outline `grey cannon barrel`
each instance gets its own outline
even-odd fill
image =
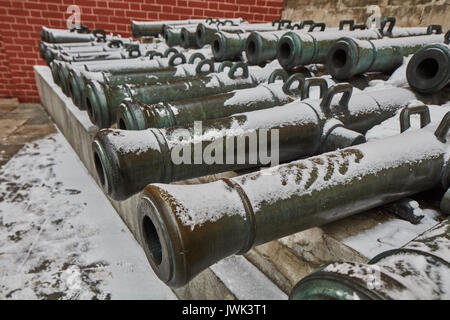
[[[76,46],[52,46],[43,44],[43,58],[49,63],[54,60],[68,60],[69,57],[78,54],[85,54],[89,53],[93,54],[96,52],[100,54],[103,52],[109,52],[118,50],[120,48],[125,47],[138,46],[138,42],[132,42],[128,39],[124,39],[120,38],[115,39],[111,38],[111,40],[98,42],[81,43],[85,45],[81,46],[78,42]]]
[[[165,67],[159,63],[159,59],[149,60],[147,65],[139,70],[135,70],[131,72],[125,68],[122,70],[119,68],[111,70],[91,72],[76,68],[69,71],[69,90],[74,104],[81,108],[85,108],[85,90],[87,82],[92,79],[104,83],[108,86],[114,86],[128,84],[148,84],[174,79],[188,78],[210,73],[218,69],[219,63],[214,63],[210,60],[205,61],[204,56],[200,54],[196,55],[195,57],[191,56],[190,63],[185,63],[175,66],[171,66],[170,60],[175,61],[178,55],[182,58],[183,62],[187,62],[182,54],[177,54],[169,58],[169,66]],[[193,64],[199,59],[204,59],[199,64]]]
[[[376,30],[368,30],[342,31],[322,32],[312,32],[308,33],[296,31],[288,32],[279,39],[277,48],[278,56],[278,60],[285,70],[289,70],[301,65],[305,65],[315,63],[325,63],[327,55],[334,43],[339,39],[346,36],[361,39],[377,39],[381,38],[381,34]]]
[[[149,128],[163,128],[194,123],[194,121],[201,121],[225,117],[238,113],[264,109],[288,103],[294,100],[289,93],[285,93],[283,89],[285,83],[273,83],[278,76],[286,81],[288,75],[280,69],[275,71],[269,79],[269,83],[265,83],[253,88],[234,90],[230,92],[198,98],[167,102],[163,102],[156,104],[144,104],[137,101],[124,101],[117,112],[117,123],[120,129],[127,130],[143,130]]]
[[[137,236],[154,271],[162,281],[172,287],[182,287],[204,269],[227,256],[246,253],[252,247],[313,227],[319,226],[437,186],[444,180],[448,181],[448,143],[444,142],[450,119],[446,116],[445,129],[437,138],[435,134],[436,127],[431,125],[416,131],[410,131],[385,139],[350,147],[233,178],[220,180],[212,183],[187,186],[163,184],[153,184],[146,187],[141,196],[137,218],[139,229]]]
[[[389,72],[394,70],[402,64],[403,58],[418,51],[425,46],[436,43],[442,43],[444,38],[443,35],[427,35],[404,38],[387,38],[376,40],[361,40],[349,38],[342,38],[335,42],[329,52],[326,61],[326,67],[330,74],[337,79],[347,79],[355,75],[370,71]]]
[[[105,49],[101,51],[70,53],[63,53],[58,55],[55,59],[68,62],[89,61],[112,60],[126,59],[133,58],[141,56],[141,52],[146,52],[146,45],[136,45],[132,48],[123,49],[119,48],[115,48]]]
[[[181,28],[180,35],[180,44],[183,48],[188,49],[188,48],[195,49],[203,47],[197,44],[196,37],[196,26],[191,26],[193,27],[185,27]]]
[[[86,105],[89,116],[92,122],[101,128],[109,127],[116,119],[116,113],[122,100],[128,98],[145,103],[155,103],[167,101],[175,101],[190,98],[194,98],[231,91],[240,88],[245,88],[254,87],[263,82],[267,81],[272,71],[280,65],[268,66],[264,68],[256,67],[249,67],[242,63],[237,63],[232,67],[228,73],[224,72],[211,74],[187,80],[180,80],[166,81],[153,85],[125,85],[109,87],[102,84],[94,80],[90,81],[86,87]],[[241,68],[243,71],[243,75],[236,76],[240,71]]]
[[[163,129],[154,128],[138,131],[103,130],[98,133],[93,144],[93,153],[96,159],[98,175],[102,177],[104,191],[114,199],[124,199],[140,191],[147,183],[170,182],[228,171],[260,166],[276,161],[285,162],[316,154],[323,151],[359,143],[364,137],[359,133],[364,133],[375,125],[394,115],[400,109],[416,98],[410,91],[398,88],[371,92],[367,94],[353,95],[349,103],[334,104],[330,109],[329,103],[338,91],[332,87],[323,99],[307,99],[272,108],[237,114],[224,118],[209,120],[202,123],[196,123]],[[131,144],[134,139],[140,140],[140,149],[132,148],[120,149],[121,145]],[[217,153],[218,160],[209,160],[205,165],[199,166],[204,155],[210,159],[210,153]],[[272,157],[258,151],[264,143],[270,148]],[[333,87],[350,89],[347,83]],[[345,100],[349,97],[347,90]],[[213,149],[217,144],[218,150]]]
[[[276,59],[277,55],[277,50],[278,42],[283,35],[287,33],[286,29],[281,31],[267,32],[252,32],[247,38],[245,45],[245,50],[248,61],[250,65],[259,65],[272,60]]]
[[[442,26],[438,25],[430,25],[427,27],[395,27],[396,21],[396,17],[385,17],[381,22],[380,31],[384,36],[397,38],[398,37],[404,37],[417,36],[435,33],[439,34],[442,33]]]
[[[89,29],[85,27],[81,29],[72,31],[65,29],[54,29],[48,28],[43,26],[41,30],[41,36],[42,40],[51,43],[57,43],[80,42],[89,42],[95,40],[96,38],[94,34],[90,33]]]
[[[450,81],[450,46],[446,44],[433,44],[425,47],[419,50],[410,60],[407,67],[406,75],[409,85],[415,90],[422,93],[433,93],[442,89],[448,85]]]
[[[63,85],[66,86],[67,77],[70,69],[78,69],[91,72],[99,72],[101,71],[114,73],[135,72],[142,72],[161,68],[165,68],[188,62],[198,58],[210,57],[208,50],[192,50],[187,53],[180,53],[174,48],[167,48],[161,52],[156,50],[150,53],[148,57],[144,57],[125,59],[119,62],[115,61],[102,60],[96,61],[82,61],[67,63],[59,61],[54,61],[51,65],[52,74],[56,83],[63,82]]]
[[[450,294],[447,290],[450,286],[450,220],[448,218],[399,249],[390,250],[382,253],[373,258],[368,264],[356,263],[334,263],[323,267],[301,280],[291,292],[290,299],[305,300],[313,299],[366,300],[446,300],[450,299]]]
[[[309,78],[305,80],[304,75],[298,73],[288,77],[287,73],[280,69],[273,72],[268,83],[261,84],[254,88],[235,90],[230,92],[199,98],[153,104],[148,105],[135,101],[124,101],[117,112],[117,123],[120,129],[127,130],[143,130],[149,128],[163,128],[194,123],[194,121],[203,121],[218,118],[228,117],[233,114],[265,109],[286,104],[296,100],[292,97],[309,98],[309,91],[312,83],[320,88],[321,97],[326,93],[328,85],[336,84],[332,79],[316,78]],[[369,80],[364,77],[359,77],[350,83],[353,85],[367,87]],[[281,77],[286,83],[272,83]],[[296,80],[300,82],[298,88],[292,87]],[[308,90],[302,87],[308,85]]]
[[[245,42],[250,34],[248,33],[235,33],[217,32],[213,38],[213,42],[211,47],[214,58],[218,61],[231,60],[236,60],[242,57],[242,53],[244,50]]]
[[[201,23],[207,21],[204,19],[197,19],[193,20],[183,20],[161,21],[142,22],[140,21],[131,21],[131,25],[133,37],[154,36],[158,36],[156,35],[162,34],[164,25],[181,26],[196,23]]]
[[[132,71],[147,70],[147,68],[161,68],[167,66],[168,58],[166,60],[160,59],[149,60],[148,58],[131,58],[120,62],[108,60],[92,61],[81,61],[68,63],[63,61],[53,61],[51,64],[52,75],[55,83],[59,84],[65,94],[69,95],[71,82],[70,80],[71,70],[80,70],[92,72],[105,71],[109,71],[113,72],[116,70],[120,70],[123,72],[127,72],[124,70]]]
[[[223,25],[225,26],[215,25],[210,25],[200,24],[197,26],[196,37],[197,43],[199,46],[203,46],[207,44],[211,44],[213,42],[215,33],[220,31],[228,33],[246,33],[254,31],[276,31],[280,27],[273,24],[244,24],[237,26],[231,26]]]

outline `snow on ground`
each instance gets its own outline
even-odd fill
[[[57,133],[24,146],[11,160],[0,169],[0,299],[172,299],[176,298],[170,289],[159,280],[150,268],[143,252],[111,205],[85,169],[74,152],[61,134]]]

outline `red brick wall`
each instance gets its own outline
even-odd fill
[[[35,102],[39,101],[38,91],[34,80],[33,65],[44,64],[39,55],[38,45],[40,38],[40,30],[42,25],[57,28],[66,28],[66,19],[71,15],[66,13],[66,9],[69,5],[76,4],[81,8],[81,23],[92,29],[101,28],[108,32],[118,33],[127,37],[131,36],[130,20],[170,20],[211,17],[215,18],[226,17],[230,18],[241,17],[251,22],[265,22],[280,18],[284,0],[263,1],[259,0],[225,0],[219,1],[197,0],[193,1],[189,0],[0,0],[0,97],[15,96],[24,102]]]

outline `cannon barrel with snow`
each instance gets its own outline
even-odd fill
[[[330,87],[323,99],[307,99],[272,108],[242,113],[223,118],[215,119],[162,129],[152,128],[139,131],[113,130],[102,130],[97,134],[93,143],[93,153],[98,176],[105,192],[114,199],[123,200],[142,190],[144,186],[150,183],[165,183],[224,172],[266,166],[278,162],[282,163],[364,142],[363,134],[374,126],[391,117],[400,109],[405,107],[416,97],[410,90],[395,88],[351,95],[352,87],[346,82]],[[334,99],[342,92],[342,98]]]
[[[277,47],[279,39],[288,31],[284,30],[285,31],[263,32],[252,32],[246,39],[244,47],[245,51],[249,64],[254,65],[260,65],[268,61],[276,60],[277,54]]]
[[[227,92],[237,89],[255,87],[259,84],[267,81],[270,75],[279,65],[275,64],[269,65],[263,68],[255,66],[248,67],[245,63],[240,62],[234,64],[229,71],[214,73],[185,80],[175,80],[158,82],[157,84],[143,85],[126,85],[111,87],[106,86],[95,80],[90,80],[86,85],[85,102],[88,114],[92,122],[100,128],[105,128],[110,126],[116,119],[116,113],[121,101],[128,98],[145,103],[152,103],[176,101],[189,98],[197,98],[209,95]]]
[[[415,53],[424,47],[431,44],[442,43],[444,39],[444,35],[429,35],[400,38],[386,38],[375,40],[364,40],[347,37],[342,38],[336,41],[330,49],[326,58],[326,66],[329,73],[334,77],[341,80],[348,79],[355,75],[367,72],[391,72],[401,65],[404,57]]]
[[[93,72],[98,72],[102,71],[114,74],[123,73],[141,73],[174,66],[188,62],[195,61],[199,57],[203,58],[211,56],[209,50],[194,50],[184,53],[179,52],[174,48],[168,48],[164,46],[162,47],[155,47],[149,51],[147,56],[143,57],[126,59],[118,61],[103,60],[97,61],[90,61],[68,62],[55,60],[50,65],[53,79],[62,89],[65,94],[70,94],[69,88],[70,82],[70,71],[73,70]]]
[[[405,197],[441,185],[447,188],[449,183],[449,174],[447,133],[450,125],[450,113],[447,113],[439,126],[429,124],[418,130],[405,132],[391,137],[350,147],[229,179],[222,179],[212,183],[193,185],[153,184],[146,186],[141,195],[137,218],[139,229],[138,238],[154,271],[161,280],[173,288],[185,285],[201,271],[227,256],[245,253],[253,247],[309,228],[322,225]],[[406,109],[401,118],[407,124],[409,115],[420,107]]]
[[[97,33],[95,31],[100,31],[95,29],[92,33],[86,26],[81,26],[70,30],[68,29],[59,29],[49,28],[42,25],[41,32],[41,40],[45,42],[52,43],[78,43],[95,41],[97,38]]]
[[[249,32],[243,33],[229,33],[221,31],[216,33],[213,37],[212,43],[211,47],[214,58],[218,61],[233,60],[237,60],[241,58],[245,43],[246,40],[250,34]]]
[[[290,299],[295,300],[357,300],[450,300],[448,289],[450,285],[450,219],[448,218],[400,248],[387,251],[378,255],[365,264],[352,262],[342,263],[335,263],[324,266],[301,280],[293,289],[290,294]]]
[[[222,24],[213,25],[199,24],[196,30],[196,37],[197,45],[201,47],[208,44],[212,45],[215,40],[215,34],[221,31],[227,33],[232,33],[236,34],[243,33],[247,33],[255,31],[276,31],[280,29],[286,29],[290,25],[286,25],[279,21],[273,21],[272,23],[252,24],[242,24],[238,26],[228,25],[224,23]]]
[[[191,19],[183,20],[161,21],[152,21],[148,22],[144,21],[132,21],[131,26],[133,37],[139,38],[137,37],[153,36],[164,35],[164,29],[168,27],[176,27],[180,28],[187,25],[202,24],[200,23],[216,24],[222,22],[219,19],[215,20],[208,18],[206,19]],[[238,24],[242,22],[242,18],[236,18],[234,19],[226,19],[231,21],[234,23]]]
[[[378,39],[382,37],[378,30],[358,30],[352,31],[344,30],[329,32],[317,32],[307,33],[295,30],[282,35],[277,44],[277,57],[279,62],[286,70],[290,70],[302,65],[317,63],[324,63],[330,49],[335,42],[342,37],[350,37],[358,39]],[[261,52],[254,55],[261,55],[264,53]],[[260,51],[265,49],[261,46]]]
[[[145,59],[140,61],[136,61],[141,67],[132,68],[132,64],[124,65],[110,65],[110,68],[105,71],[86,71],[86,69],[69,67],[68,83],[69,93],[75,105],[80,107],[80,109],[85,109],[85,92],[86,84],[91,80],[96,80],[108,87],[114,87],[128,85],[147,85],[156,84],[162,81],[176,80],[192,78],[214,72],[218,71],[220,64],[206,58],[201,52],[189,55],[189,61],[183,53],[176,53],[167,58],[149,60]],[[178,65],[174,64],[182,63]]]
[[[310,78],[307,70],[303,73],[296,73],[289,76],[283,69],[277,69],[269,78],[269,83],[263,83],[254,88],[234,90],[230,92],[198,98],[152,104],[146,104],[136,101],[124,101],[117,112],[117,123],[120,129],[127,130],[143,130],[149,128],[163,128],[191,124],[195,121],[203,121],[230,116],[234,114],[265,109],[286,104],[298,98],[305,99],[316,93],[309,94],[313,87],[320,87],[320,98],[325,94],[329,87],[337,83],[334,79],[327,76]],[[353,78],[348,81],[352,86],[362,90],[368,86],[370,81],[381,75],[380,74],[363,75]],[[285,83],[274,82],[280,79]],[[428,97],[423,101],[429,101]]]
[[[195,49],[202,48],[202,46],[199,46],[196,39],[196,31],[197,25],[193,25],[195,26],[186,27],[182,27],[180,31],[180,44],[183,48],[188,49]]]
[[[407,67],[406,77],[410,86],[415,90],[422,93],[432,93],[437,92],[447,86],[450,82],[450,46],[446,40],[447,44],[436,44],[427,46],[419,50],[410,60]],[[446,37],[450,36],[450,32],[448,32]]]

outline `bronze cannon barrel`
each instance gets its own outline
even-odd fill
[[[381,34],[376,30],[357,30],[353,31],[341,30],[342,31],[326,32],[307,32],[291,31],[284,34],[280,39],[277,46],[278,60],[285,70],[291,70],[298,66],[316,63],[325,63],[327,55],[334,43],[342,37],[350,37],[360,39],[377,39],[381,38]]]
[[[437,92],[447,86],[450,82],[450,46],[447,44],[433,44],[425,47],[421,49],[412,57],[408,63],[406,75],[409,85],[415,90],[422,93],[432,93]]]
[[[245,42],[245,50],[248,61],[250,65],[259,65],[272,60],[276,59],[277,55],[277,50],[278,42],[283,35],[288,31],[284,30],[279,30],[281,31],[265,32],[252,32],[247,38]]]
[[[162,21],[152,21],[148,22],[134,21],[131,22],[132,33],[135,38],[146,36],[156,36],[163,33],[163,29],[164,25],[176,26],[180,26],[180,27],[185,25],[197,23],[201,23],[207,21],[204,19],[190,19],[186,20],[182,20]]]
[[[335,263],[324,266],[301,280],[291,291],[290,299],[295,300],[325,299],[352,300],[392,300],[450,300],[450,294],[447,290],[450,286],[450,219],[448,218],[400,248],[384,252],[371,259],[368,264],[350,262],[346,263]]]
[[[185,27],[181,28],[180,35],[180,44],[183,48],[188,49],[188,48],[195,49],[201,48],[202,47],[197,44],[196,37],[196,31],[197,25],[190,27]]]
[[[403,58],[418,51],[425,46],[436,43],[442,43],[444,38],[443,35],[427,35],[404,38],[387,38],[376,40],[362,40],[345,37],[340,39],[334,43],[328,53],[326,60],[326,67],[330,74],[337,79],[343,80],[362,73],[371,71],[384,72],[391,72],[400,66],[403,62]]]
[[[305,99],[310,97],[311,82],[320,87],[320,97],[326,93],[328,86],[335,85],[336,81],[329,77],[305,79],[305,75],[297,73],[292,75],[288,78],[288,73],[275,70],[267,83],[261,84],[254,88],[234,90],[230,92],[198,98],[184,99],[179,101],[163,102],[156,104],[146,104],[136,101],[124,101],[117,111],[117,123],[120,129],[127,130],[143,130],[149,128],[162,128],[190,124],[194,122],[226,117],[239,113],[265,109],[286,104],[293,101],[295,96]],[[371,78],[367,76],[360,76],[350,80],[351,85],[360,89],[367,87]],[[276,80],[280,75],[286,83],[270,83]],[[300,81],[298,88],[292,87],[295,81]]]
[[[156,85],[131,85],[107,86],[94,80],[89,81],[86,87],[86,105],[89,116],[92,122],[101,128],[109,127],[116,119],[116,113],[121,103],[124,99],[128,98],[145,103],[155,103],[167,101],[175,101],[189,98],[193,98],[231,91],[240,88],[247,88],[254,87],[263,82],[267,81],[272,71],[280,66],[276,64],[262,68],[253,66],[249,67],[243,63],[235,63],[228,73],[224,72],[210,74],[191,79],[166,81],[161,82]],[[242,75],[239,74],[242,68]]]
[[[41,40],[51,43],[56,43],[79,42],[89,42],[97,39],[96,38],[95,35],[90,32],[88,28],[84,28],[72,31],[67,29],[54,29],[43,26],[41,29]]]
[[[264,23],[266,24],[242,24],[238,26],[218,25],[211,25],[199,24],[197,28],[196,35],[196,41],[199,46],[203,46],[207,44],[212,44],[214,40],[214,35],[220,31],[228,33],[247,33],[255,31],[274,31],[278,30],[279,26],[275,26],[275,23],[270,24]]]
[[[97,174],[102,177],[104,191],[115,200],[125,199],[138,192],[149,183],[177,181],[217,173],[267,165],[271,158],[259,150],[258,146],[265,143],[272,148],[272,139],[274,151],[279,153],[275,160],[282,162],[289,161],[361,142],[364,138],[361,134],[392,116],[400,109],[416,98],[409,90],[397,88],[376,91],[350,96],[352,87],[348,84],[337,84],[329,89],[323,100],[309,99],[298,101],[272,108],[242,113],[223,118],[208,120],[202,123],[196,122],[180,126],[163,129],[152,128],[139,131],[103,130],[98,133],[93,143],[93,153],[97,163]],[[206,165],[199,166],[204,154],[210,157],[209,153],[217,153],[218,159]],[[120,145],[132,144],[133,139],[140,140],[140,149],[121,149]],[[345,90],[343,98],[337,102],[332,97]],[[254,144],[250,149],[250,140]]]
[[[350,147],[229,179],[224,179],[211,183],[187,186],[164,184],[153,184],[146,187],[142,193],[137,218],[139,229],[138,238],[154,271],[161,280],[173,288],[185,285],[201,271],[227,256],[245,253],[253,247],[309,228],[319,226],[437,186],[443,182],[448,184],[448,143],[445,139],[449,127],[450,113],[441,124],[446,130],[436,130],[436,126],[429,125],[419,130],[406,132],[392,137]]]
[[[211,47],[214,58],[218,61],[231,60],[236,60],[242,57],[242,53],[244,50],[245,42],[250,34],[248,33],[234,33],[218,32],[213,36],[213,41]]]
[[[129,72],[127,69],[117,69],[113,71],[100,71],[94,72],[84,71],[76,68],[69,70],[69,92],[75,105],[79,106],[81,109],[85,109],[85,97],[84,95],[87,82],[92,79],[104,83],[108,86],[114,86],[128,84],[150,84],[164,81],[195,77],[217,71],[219,67],[219,63],[215,63],[211,60],[206,60],[203,55],[199,53],[198,55],[193,56],[189,59],[189,63],[185,63],[176,66],[172,66],[179,55],[184,63],[186,61],[183,54],[176,54],[169,58],[168,66],[164,68],[158,59],[150,60],[146,66],[136,71]]]

